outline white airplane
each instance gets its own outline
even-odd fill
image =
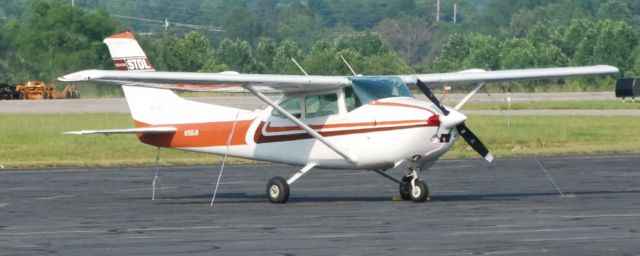
[[[118,71],[98,70],[85,70],[63,76],[57,80],[70,82],[93,81],[121,85],[137,128],[70,132],[70,134],[136,134],[141,142],[157,147],[170,148],[301,166],[300,170],[287,179],[275,176],[267,183],[266,194],[271,203],[286,203],[289,197],[291,184],[313,168],[366,170],[374,171],[399,184],[401,199],[424,203],[429,195],[427,184],[420,178],[420,173],[433,165],[461,137],[486,160],[491,162],[494,158],[479,139],[465,124],[466,116],[458,110],[487,83],[578,76],[615,74],[620,71],[616,67],[602,65],[594,66],[493,71],[474,70],[450,73],[378,76],[327,76],[240,74],[233,72],[211,73],[175,72],[159,72],[155,70],[132,34],[125,32],[105,39]],[[177,96],[172,90],[223,92],[250,92],[270,106],[265,109],[252,111],[191,101]],[[454,107],[443,106],[426,85],[446,85],[476,84],[475,88]],[[409,170],[400,180],[384,171],[403,166]],[[416,85],[431,102],[414,98],[408,85]],[[264,92],[278,92],[283,96],[275,102],[265,96]]]

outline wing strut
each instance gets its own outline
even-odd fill
[[[355,159],[336,147],[336,146],[328,142],[324,137],[304,123],[289,113],[274,102],[258,91],[250,85],[244,85],[243,87],[251,92],[255,95],[260,99],[277,110],[299,127],[306,131],[310,135],[318,140],[345,159],[349,163],[353,164],[357,163]]]
[[[477,83],[475,88],[460,101],[454,108],[454,109],[458,110],[465,104],[466,104],[469,99],[476,94],[479,90],[485,86],[485,82],[481,81]]]

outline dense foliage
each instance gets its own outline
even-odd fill
[[[627,76],[640,74],[640,2],[633,0],[441,0],[440,22],[436,21],[435,0],[189,0],[181,1],[159,0],[75,0],[75,7],[70,7],[70,0],[0,0],[0,80],[16,82],[32,79],[50,80],[65,73],[87,68],[112,69],[106,47],[100,43],[103,38],[130,28],[135,32],[158,70],[187,71],[218,71],[231,70],[248,73],[301,74],[290,58],[296,59],[310,74],[350,75],[340,56],[348,60],[356,72],[363,74],[382,74],[455,71],[469,68],[502,69],[578,65],[607,64],[620,67]],[[453,3],[458,6],[454,24]]]

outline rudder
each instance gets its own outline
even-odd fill
[[[104,43],[108,46],[112,59],[117,70],[126,71],[155,71],[155,69],[135,38],[132,32],[128,31],[122,33],[113,35],[103,40]]]

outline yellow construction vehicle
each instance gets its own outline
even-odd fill
[[[79,92],[75,88],[75,84],[70,84],[66,86],[64,90],[60,92],[56,90],[54,85],[49,85],[42,81],[32,80],[21,84],[17,84],[15,90],[18,95],[19,95],[19,99],[30,100],[55,99],[76,99],[80,97]]]
[[[30,100],[37,100],[46,99],[48,95],[45,95],[46,90],[45,89],[45,82],[41,81],[32,80],[25,83],[17,84],[16,87],[16,92],[19,93],[19,99]]]

